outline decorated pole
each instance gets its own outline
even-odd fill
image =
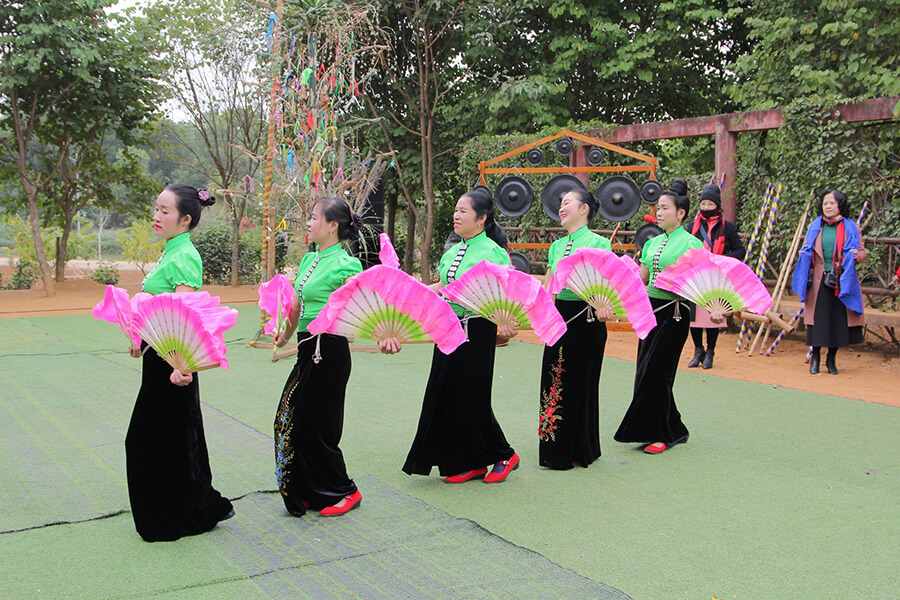
[[[772,194],[774,189],[771,183],[767,185],[762,205],[753,231],[748,242],[744,262],[746,265],[750,259],[750,255],[757,239],[761,228],[769,212],[772,199]],[[741,328],[735,350],[738,354],[743,348],[745,335],[749,336],[750,325],[746,320],[742,320]]]
[[[265,176],[263,194],[263,222],[261,258],[262,262],[262,281],[266,283],[274,274],[274,230],[275,212],[271,205],[271,199],[275,154],[276,116],[277,118],[280,83],[279,71],[280,63],[280,33],[282,25],[283,0],[276,0],[276,9],[269,17],[269,24],[267,32],[267,43],[269,41],[271,86],[269,96],[269,111],[266,154]]]
[[[784,328],[779,334],[765,353],[765,356],[770,356],[774,351],[777,346],[786,334],[788,330]],[[804,308],[802,305],[795,314],[789,323],[792,328],[798,321],[800,317],[804,312]]]
[[[779,273],[773,293],[773,305],[772,312],[777,314],[780,309],[780,305],[783,294],[790,276],[795,256],[800,246],[800,242],[802,238],[806,226],[806,222],[811,202],[809,199],[804,208],[803,214],[799,220]],[[762,346],[763,348],[766,344],[772,328],[771,323],[766,325],[764,335],[762,327],[760,328],[750,348],[749,355],[752,355],[759,341],[762,336]]]
[[[771,200],[768,216],[761,244],[759,258],[755,269],[755,273],[761,280],[764,274],[773,230],[782,188],[780,183]],[[746,343],[749,344],[752,333],[748,325]],[[742,339],[739,337],[738,343],[742,343]]]

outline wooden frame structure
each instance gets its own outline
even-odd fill
[[[652,179],[656,180],[656,172],[659,160],[653,157],[635,152],[609,142],[567,130],[562,130],[556,133],[519,147],[486,161],[479,161],[479,184],[486,185],[486,175],[491,174],[583,174],[599,172],[649,172]],[[560,167],[493,167],[493,165],[563,137],[567,137],[582,142],[582,146],[572,152],[570,160],[570,166]],[[601,166],[578,166],[580,154],[585,154],[587,147],[600,147],[612,152],[625,155],[647,163],[646,165]]]

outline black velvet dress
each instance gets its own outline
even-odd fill
[[[286,509],[295,516],[304,515],[307,508],[319,510],[337,503],[357,490],[355,483],[348,477],[344,460],[339,444],[342,436],[346,387],[351,371],[349,343],[346,337],[328,334],[319,335],[319,363],[314,360],[318,341],[306,331],[298,335],[299,344],[297,360],[286,382],[274,423],[275,434],[276,478]]]
[[[599,429],[599,382],[607,335],[606,323],[599,320],[588,321],[585,301],[557,300],[555,304],[567,325],[566,333],[552,346],[546,346],[543,353],[539,427],[539,458],[541,466],[562,470],[572,468],[574,462],[585,468],[601,455]]]
[[[514,451],[507,441],[491,407],[491,397],[497,326],[484,318],[473,318],[468,321],[468,340],[448,356],[435,347],[417,432],[402,471],[408,474],[429,475],[433,466],[437,465],[441,476],[449,476],[484,467],[512,458]]]
[[[142,381],[125,441],[128,488],[134,523],[139,534],[146,541],[170,541],[208,531],[229,515],[232,509],[230,501],[213,488],[199,398],[198,374],[194,373],[192,382],[183,388],[168,381],[173,369],[151,348],[147,348],[143,358]]]
[[[669,304],[656,312],[657,325],[638,345],[633,399],[613,439],[619,442],[652,443],[660,442],[671,444],[684,438],[689,433],[675,404],[673,387],[681,352],[688,336],[691,317],[689,304],[683,301],[677,305],[669,300],[651,298],[650,302],[654,310]],[[680,320],[674,320],[675,306],[680,306]]]

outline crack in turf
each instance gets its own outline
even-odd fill
[[[93,522],[119,516],[132,512],[127,509],[120,509],[120,510],[98,516],[75,520],[68,520],[57,521],[16,529],[0,531],[0,535],[19,533],[34,530],[64,525],[72,525]],[[274,489],[272,490],[252,490],[241,495],[229,498],[230,501],[235,502],[255,494],[275,494],[280,492]]]

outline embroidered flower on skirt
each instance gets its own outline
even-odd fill
[[[555,441],[556,431],[558,426],[558,422],[563,420],[560,403],[563,388],[561,378],[564,370],[563,348],[560,346],[558,361],[551,369],[553,374],[550,389],[542,392],[541,407],[539,418],[539,438],[543,441]]]

